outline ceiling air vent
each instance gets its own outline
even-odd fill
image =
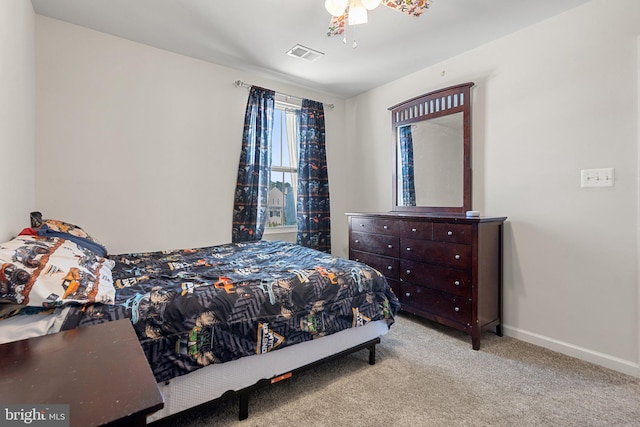
[[[303,59],[311,62],[324,55],[324,53],[317,51],[301,45],[297,44],[287,52],[287,55]]]

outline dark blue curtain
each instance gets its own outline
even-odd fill
[[[412,137],[411,126],[407,125],[399,128],[399,143],[402,180],[402,193],[399,202],[400,205],[405,206],[416,206],[415,182],[414,169],[414,153]]]
[[[275,92],[267,89],[251,86],[245,117],[241,154],[239,163],[234,202],[232,237],[233,242],[261,240],[264,231],[268,209],[267,208],[271,161],[271,139],[273,124],[275,97]]]
[[[330,253],[331,251],[329,185],[326,160],[324,112],[322,103],[315,101],[303,99],[300,117],[300,143],[298,175],[297,221],[298,225],[297,244]]]

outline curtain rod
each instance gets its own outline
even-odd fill
[[[233,84],[238,88],[243,87],[250,88],[253,86],[240,80],[236,80]],[[304,99],[298,96],[277,92],[275,93],[278,95],[284,96],[288,98],[293,98],[301,100]],[[334,104],[324,103],[322,104],[326,106],[333,109],[334,108]]]

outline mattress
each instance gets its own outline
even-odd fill
[[[278,353],[285,348],[381,320],[391,325],[399,308],[399,303],[383,275],[367,265],[283,241],[255,241],[198,248],[109,256],[115,263],[112,274],[117,288],[114,305],[98,304],[70,309],[62,329],[70,329],[123,318],[130,318],[158,384],[213,364],[220,364],[258,354]]]
[[[32,338],[52,333],[59,332],[64,320],[67,310],[63,309],[51,310],[41,310],[30,307],[24,307],[19,313],[0,321],[0,344],[19,340]]]

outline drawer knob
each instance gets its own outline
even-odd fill
[[[359,239],[357,239],[353,242],[358,243],[360,242]]]
[[[405,295],[406,297],[410,297],[412,295],[408,292],[406,292]]]
[[[411,232],[412,231],[413,232],[417,232],[417,229],[416,228],[412,228]]]
[[[356,263],[357,262],[359,262],[361,261],[357,258],[355,258]]]
[[[454,307],[454,311],[459,312],[460,311],[459,307]]]
[[[390,248],[394,247],[390,244],[388,246],[388,248],[392,249]]]
[[[455,286],[460,286],[460,282],[459,280],[455,280],[454,283]]]
[[[453,257],[457,260],[458,260],[462,257],[458,254],[457,254]]]
[[[412,274],[411,273],[411,272],[408,268],[406,271],[407,276],[408,275]]]
[[[393,269],[391,265],[390,264],[387,268],[388,270],[392,270]]]
[[[448,236],[452,236],[453,234],[453,232],[452,231],[448,231],[447,234]]]
[[[386,230],[389,228],[387,227],[389,226],[385,225],[382,227]]]
[[[411,251],[411,247],[407,247],[406,250],[406,251],[410,252]]]
[[[366,225],[363,223],[358,224],[361,226],[359,227],[363,227]]]

